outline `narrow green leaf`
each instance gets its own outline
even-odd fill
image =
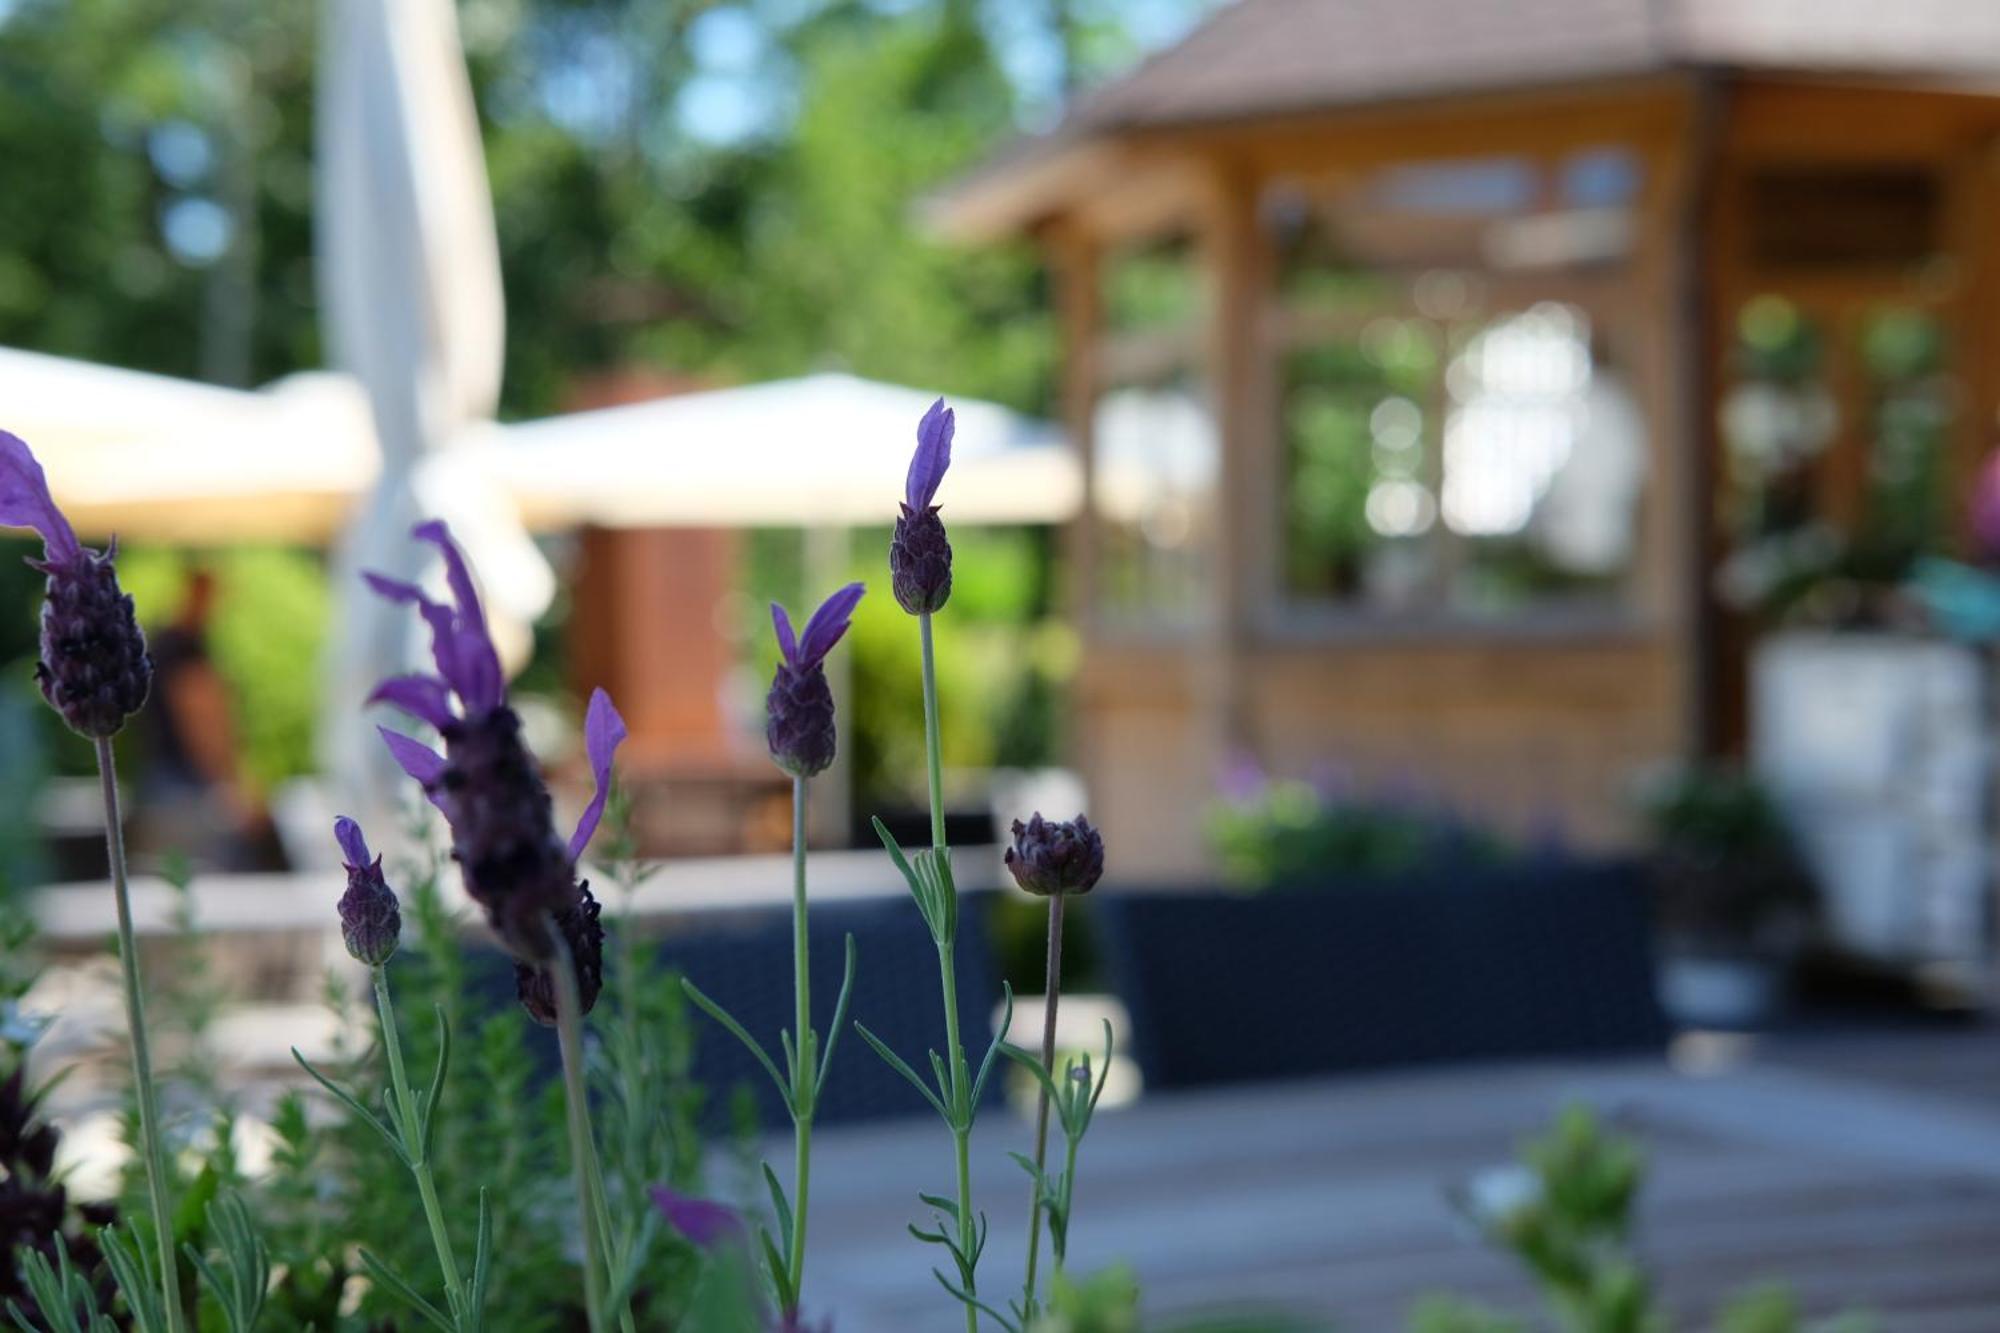
[[[956,1300],[986,1314],[1008,1333],[1021,1333],[1019,1326],[999,1311],[962,1288],[953,1286],[939,1270],[932,1269],[932,1274],[943,1288]]]
[[[959,1115],[963,1114],[963,1108],[959,1106],[954,1081],[950,1078],[943,1057],[933,1048],[928,1055],[941,1097],[953,1110],[954,1114],[950,1119],[954,1127],[960,1127]]]
[[[856,966],[856,947],[853,934],[849,933],[845,938],[845,957],[843,979],[838,995],[834,1015],[816,1077],[813,1100],[817,1103],[825,1084],[839,1037],[845,1026],[851,998]]]
[[[997,1034],[989,1044],[975,1079],[968,1109],[968,1124],[981,1104],[986,1086],[1005,1033],[1010,1030],[1014,1006],[1011,984],[1003,980],[1004,1017]]]
[[[440,1102],[449,1064],[451,1048],[451,1034],[444,1007],[441,1003],[435,1003],[434,1008],[438,1031],[438,1056],[428,1094],[421,1107],[418,1138],[425,1161],[431,1160],[435,1111]]]
[[[902,1075],[948,1123],[953,1119],[939,1098],[909,1066],[861,1023],[857,1021],[854,1025],[855,1032],[883,1059]]]
[[[917,892],[917,879],[903,851],[880,817],[871,817],[871,823],[878,837],[891,857],[894,864],[911,888],[913,893]]]
[[[471,1307],[469,1315],[472,1326],[471,1333],[483,1333],[485,1305],[491,1277],[492,1222],[488,1190],[482,1186],[479,1192],[478,1215],[472,1278],[468,1298]]]
[[[446,1333],[455,1333],[452,1322],[383,1261],[365,1247],[359,1250],[359,1258],[372,1280],[386,1288],[407,1304],[418,1314]]]
[[[1000,1052],[1032,1073],[1052,1102],[1059,1101],[1059,1093],[1052,1078],[1038,1056],[1002,1040],[999,1044]]]
[[[771,1166],[766,1162],[762,1167],[778,1225],[778,1230],[781,1235],[789,1236],[792,1232],[794,1224],[792,1210],[780,1183]]]
[[[400,1160],[410,1166],[408,1152],[399,1135],[356,1098],[320,1072],[297,1048],[293,1047],[291,1052],[296,1062],[324,1089],[350,1110],[355,1115],[375,1129],[390,1146]]]
[[[775,1289],[779,1294],[783,1305],[790,1306],[796,1299],[793,1283],[786,1261],[766,1228],[758,1227],[758,1236],[761,1249]]]
[[[156,1276],[147,1257],[146,1247],[114,1227],[107,1226],[99,1231],[100,1247],[113,1273],[114,1281],[139,1333],[166,1333],[167,1328]]]
[[[708,997],[690,979],[682,978],[682,988],[694,1003],[738,1039],[755,1057],[769,1076],[781,1097],[790,1103],[790,1089],[776,1066],[761,1046],[743,1027],[716,1002]]]

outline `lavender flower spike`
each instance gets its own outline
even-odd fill
[[[833,701],[823,668],[824,659],[849,628],[853,611],[865,593],[864,584],[853,582],[830,596],[809,619],[802,634],[795,635],[788,614],[776,602],[772,606],[773,623],[782,658],[767,697],[767,743],[774,760],[783,770],[797,778],[809,778],[825,770],[834,758],[837,741]]]
[[[54,503],[41,467],[23,440],[0,430],[0,525],[30,528],[44,539],[44,558],[29,563],[48,577],[36,677],[44,696],[72,730],[92,739],[108,738],[121,730],[126,719],[142,707],[149,693],[152,667],[130,597],[119,586],[115,570],[116,542],[101,554],[82,546],[69,522]]]
[[[380,967],[394,954],[399,944],[401,921],[399,902],[383,876],[380,857],[371,854],[359,824],[344,815],[335,821],[335,836],[342,849],[349,885],[337,904],[344,943],[352,958],[370,967]]]
[[[553,987],[543,969],[556,950],[547,925],[552,920],[575,960],[585,1013],[594,1002],[601,982],[601,937],[597,904],[577,877],[575,861],[600,819],[613,755],[627,729],[602,691],[593,697],[586,725],[587,748],[599,793],[567,843],[555,832],[552,802],[538,764],[523,742],[519,717],[511,707],[471,570],[442,522],[419,524],[412,536],[437,548],[443,559],[451,601],[439,602],[412,583],[372,573],[365,576],[371,587],[389,600],[414,607],[430,630],[434,673],[391,677],[380,685],[370,700],[390,704],[439,731],[443,754],[410,737],[386,730],[382,733],[395,758],[445,816],[468,893],[479,904],[497,935],[517,959],[519,990],[532,1015],[546,1022],[553,1019]]]
[[[950,463],[955,414],[940,398],[928,411],[918,426],[918,445],[906,479],[906,491],[892,539],[890,557],[893,591],[900,606],[912,616],[940,610],[950,598],[952,551],[934,499]]]
[[[1101,878],[1104,867],[1104,850],[1101,837],[1082,814],[1071,821],[1048,821],[1036,812],[1027,823],[1015,819],[1012,824],[1013,843],[1004,853],[1004,863],[1022,889],[1039,896],[1086,894]]]

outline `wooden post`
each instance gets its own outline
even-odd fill
[[[1259,221],[1257,179],[1232,161],[1214,163],[1201,219],[1201,247],[1210,296],[1204,352],[1219,451],[1214,513],[1212,602],[1200,634],[1200,699],[1211,757],[1218,764],[1251,744],[1253,732],[1247,712],[1245,670],[1254,612],[1268,594],[1271,541],[1273,439],[1269,411],[1270,357],[1262,336],[1268,279],[1268,247]]]
[[[1950,242],[1959,273],[1955,302],[1948,312],[1949,358],[1963,391],[1961,413],[1952,437],[1941,488],[1946,508],[1940,517],[1949,524],[1956,547],[1970,549],[1969,506],[1962,501],[1970,496],[1981,460],[2000,440],[2000,315],[1994,305],[2000,298],[2000,242],[1994,230],[1996,210],[2000,210],[2000,141],[1987,139],[1955,163],[1949,180]]]
[[[1071,220],[1052,228],[1043,236],[1055,286],[1061,357],[1058,412],[1070,445],[1078,460],[1083,480],[1080,513],[1061,534],[1068,575],[1063,592],[1068,611],[1088,634],[1093,629],[1097,615],[1094,417],[1097,397],[1102,388],[1098,368],[1102,318],[1099,243],[1081,227]]]

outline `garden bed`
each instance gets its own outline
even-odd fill
[[[1657,1005],[1643,876],[1631,862],[1536,861],[1304,884],[1260,893],[1206,891],[1101,893],[1096,905],[1115,987],[1131,1010],[1137,1055],[1150,1087],[1178,1087],[1437,1061],[1645,1049],[1663,1042],[1667,1029]]]

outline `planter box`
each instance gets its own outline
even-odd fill
[[[1536,862],[1310,886],[1260,893],[1103,893],[1097,902],[1115,986],[1131,1010],[1137,1055],[1150,1087],[1174,1087],[1450,1060],[1642,1050],[1661,1045],[1667,1029],[1656,1002],[1646,895],[1639,867],[1624,863]]]
[[[849,1020],[864,1023],[916,1069],[929,1074],[928,1049],[945,1049],[936,947],[907,893],[884,894],[879,900],[814,906],[809,951],[814,1025],[824,1034],[831,1023],[843,971],[845,935],[855,936],[857,963]],[[794,1023],[791,919],[788,907],[684,918],[641,953],[650,967],[679,971],[729,1010],[783,1068],[779,1032]],[[691,1076],[708,1091],[707,1126],[721,1136],[734,1129],[731,1107],[738,1087],[749,1091],[762,1129],[777,1130],[789,1126],[789,1116],[768,1077],[736,1038],[690,1004],[687,1016],[696,1038]],[[816,1119],[828,1124],[932,1114],[917,1092],[850,1030],[842,1033]],[[963,1039],[975,1068],[993,1031],[988,1017],[1002,997],[977,894],[966,894],[955,956]],[[488,950],[474,958],[474,980],[495,1010],[516,1004],[512,963]],[[528,1033],[528,1046],[543,1078],[560,1077],[556,1042],[539,1028]],[[988,1105],[1002,1099],[1004,1080],[996,1075],[987,1089]],[[611,1003],[614,980],[608,976],[602,1005]],[[607,944],[607,968],[616,966],[615,944]]]

